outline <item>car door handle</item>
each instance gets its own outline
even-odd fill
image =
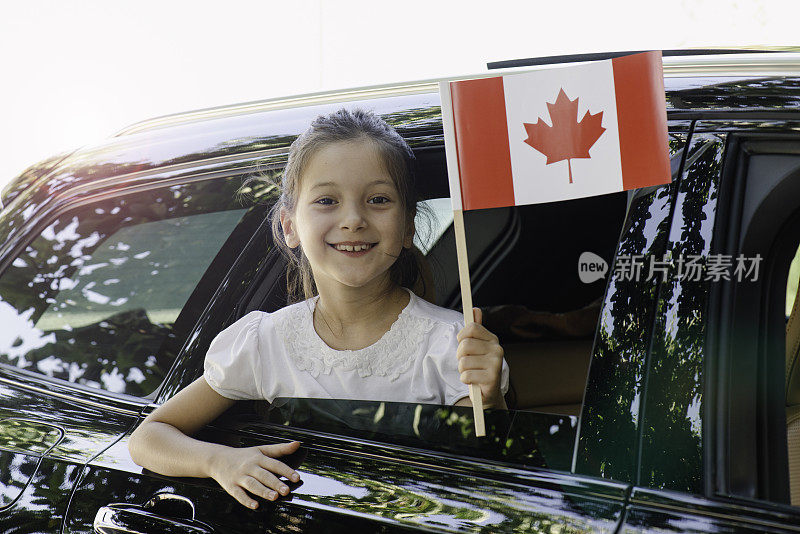
[[[101,507],[96,514],[93,525],[94,532],[98,534],[214,534],[214,529],[203,523],[194,519],[194,506],[190,500],[182,496],[170,494],[158,494],[142,506],[125,503],[114,503]],[[167,515],[160,512],[167,507],[175,511],[176,505],[182,509],[180,516],[171,514]]]

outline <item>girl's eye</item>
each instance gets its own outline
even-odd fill
[[[335,201],[331,198],[327,197],[323,197],[323,198],[318,199],[315,203],[326,206],[334,204]]]
[[[378,195],[369,199],[369,202],[375,204],[384,204],[390,202],[389,198],[385,196]]]

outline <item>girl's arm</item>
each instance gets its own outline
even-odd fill
[[[299,442],[243,448],[235,448],[194,439],[190,437],[237,402],[221,396],[208,385],[204,378],[200,377],[145,418],[131,436],[128,447],[134,462],[152,471],[169,476],[212,477],[231,495],[248,508],[256,508],[258,503],[243,490],[269,500],[277,499],[279,493],[286,496],[290,489],[275,475],[281,475],[294,482],[299,480],[298,472],[274,458],[293,453],[299,448]]]

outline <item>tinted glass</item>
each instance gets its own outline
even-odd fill
[[[236,427],[256,430],[264,422],[387,442],[412,447],[510,462],[531,467],[545,467],[569,472],[578,417],[563,415],[521,411],[485,410],[486,437],[475,437],[474,422],[472,407],[371,401],[294,398],[277,398],[271,407],[267,402],[255,402],[253,408],[257,415],[247,423],[245,418],[238,418]],[[246,407],[240,412],[249,413]]]
[[[241,224],[254,202],[237,200],[236,193],[242,181],[237,177],[160,188],[116,197],[76,207],[56,217],[14,260],[0,278],[0,363],[112,392],[146,396],[160,384],[181,345],[181,333],[175,329],[183,314],[195,316],[203,307],[200,297],[208,293],[235,258],[246,225]],[[197,288],[202,280],[211,285],[201,292]]]

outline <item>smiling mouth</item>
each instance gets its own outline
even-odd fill
[[[366,251],[370,249],[378,243],[351,242],[345,242],[343,243],[331,244],[329,245],[339,251],[348,252],[355,252]]]

